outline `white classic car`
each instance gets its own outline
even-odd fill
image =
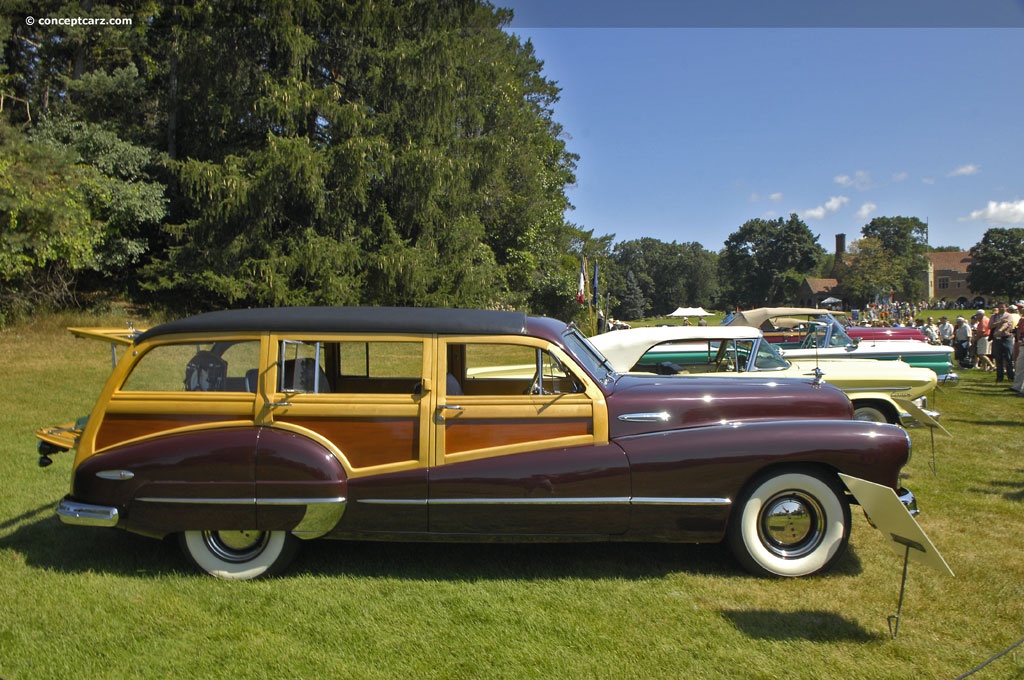
[[[832,361],[811,359],[794,362],[783,356],[776,347],[765,340],[758,329],[747,326],[664,326],[615,331],[595,336],[589,339],[605,356],[616,371],[657,373],[665,375],[698,376],[712,373],[717,377],[753,378],[762,380],[769,375],[785,378],[815,379],[819,372],[827,381],[843,390],[853,403],[856,419],[916,426],[920,414],[911,414],[915,410],[896,401],[909,401],[923,410],[927,407],[927,397],[937,386],[937,375],[930,369],[913,367],[902,361],[886,361],[845,359]],[[939,417],[934,411],[924,411],[928,419]]]
[[[953,348],[945,345],[935,345],[915,340],[899,340],[867,338],[856,340],[849,336],[842,325],[827,310],[808,308],[781,308],[759,308],[741,312],[730,322],[729,326],[747,326],[760,329],[767,340],[778,347],[784,356],[791,360],[835,360],[860,359],[901,360],[913,366],[932,369],[943,385],[956,385],[960,379],[953,369]]]

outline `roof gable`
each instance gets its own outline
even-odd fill
[[[974,260],[968,251],[956,251],[954,252],[937,252],[927,253],[925,256],[932,265],[933,269],[937,271],[941,270],[952,271],[967,273],[967,267]]]

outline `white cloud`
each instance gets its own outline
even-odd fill
[[[829,199],[824,205],[805,211],[804,216],[811,219],[819,219],[823,218],[828,214],[836,212],[849,202],[848,198],[844,196],[836,196]]]
[[[980,172],[980,167],[973,164],[968,164],[959,167],[947,174],[947,177],[969,176],[977,174]]]
[[[897,183],[904,181],[908,178],[908,172],[902,172],[894,173],[892,177],[892,181]]]
[[[857,218],[865,219],[873,214],[877,208],[876,204],[868,202],[862,205],[858,210],[856,214]]]
[[[755,192],[750,195],[748,200],[752,203],[760,202],[766,200],[775,203],[779,203],[783,198],[783,192],[774,192],[765,196]]]
[[[1013,202],[1002,202],[990,201],[985,209],[973,211],[968,217],[960,218],[960,221],[986,221],[995,224],[1019,224],[1024,223],[1024,199]]]
[[[934,185],[935,183],[935,179],[933,178],[924,178],[921,180],[923,184],[928,185]]]
[[[872,182],[870,173],[862,170],[857,170],[852,177],[849,175],[841,175],[834,177],[834,182],[839,185],[845,188],[855,188],[862,191],[871,187]]]
[[[826,202],[825,207],[829,212],[836,212],[850,201],[846,196],[839,196],[837,197],[832,197]]]

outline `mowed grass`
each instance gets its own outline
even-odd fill
[[[744,574],[722,546],[619,544],[563,545],[468,545],[306,542],[287,575],[263,582],[225,583],[189,570],[174,541],[158,541],[116,531],[63,526],[53,515],[54,504],[68,491],[71,455],[57,455],[49,469],[37,468],[33,430],[87,414],[111,366],[108,347],[72,338],[65,325],[121,324],[122,318],[50,317],[0,334],[6,396],[0,418],[0,673],[2,678],[449,678],[955,678],[1024,638],[1024,400],[995,383],[992,374],[967,371],[960,386],[939,391],[932,403],[955,438],[935,437],[934,474],[930,433],[912,430],[915,452],[905,480],[921,501],[920,523],[957,575],[952,578],[911,563],[898,638],[892,639],[886,619],[896,611],[903,562],[855,508],[850,552],[831,574],[795,580],[758,579]],[[1024,677],[1024,649],[1018,648],[974,675],[979,678]]]

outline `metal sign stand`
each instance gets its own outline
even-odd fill
[[[906,586],[910,554],[912,548],[918,550],[923,553],[926,552],[925,548],[919,543],[894,534],[891,534],[892,540],[897,543],[905,546],[904,559],[897,611],[895,615],[889,615],[888,620],[889,631],[894,640],[898,635]]]
[[[911,559],[948,575],[954,575],[945,561],[892,488],[862,479],[839,473],[841,479],[867,514],[870,524],[888,538],[888,544],[895,553],[903,557],[903,567],[897,611],[895,615],[888,616],[887,621],[892,639],[898,635],[906,589],[907,576]]]
[[[910,400],[898,398],[893,399],[898,404],[924,426],[928,427],[931,438],[931,459],[929,463],[929,467],[934,475],[937,475],[937,465],[935,441],[935,431],[940,430],[947,435],[947,437],[952,438],[952,436],[940,423],[929,415]]]

